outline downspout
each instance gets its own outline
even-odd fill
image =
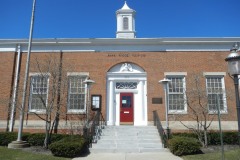
[[[18,53],[16,63],[15,73],[15,77],[13,92],[12,98],[11,111],[9,128],[9,132],[13,132],[14,125],[15,119],[16,106],[17,96],[18,87],[19,75],[20,58],[21,56],[21,47],[20,45],[16,46],[18,47],[17,50],[18,48]]]

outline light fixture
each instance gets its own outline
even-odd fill
[[[166,125],[167,139],[169,139],[170,133],[170,131],[168,119],[168,114],[169,104],[168,97],[169,99],[168,92],[169,82],[170,82],[172,81],[166,78],[163,78],[165,79],[159,81],[160,84],[163,84],[165,93],[165,108],[166,112],[165,110]]]
[[[239,43],[235,43],[232,49],[230,50],[231,52],[225,60],[227,63],[228,61],[228,72],[230,76],[233,76],[234,84],[235,88],[236,104],[237,111],[238,129],[238,133],[239,147],[240,145],[240,110],[239,93],[239,84],[240,66],[240,56],[237,51],[238,51],[239,47]]]

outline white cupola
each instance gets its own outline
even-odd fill
[[[116,11],[117,23],[117,27],[116,38],[136,38],[135,25],[135,15],[136,11],[128,7],[127,2],[126,4],[126,0],[124,6],[120,9]]]

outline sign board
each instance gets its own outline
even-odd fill
[[[162,97],[158,97],[160,98],[152,98],[152,104],[162,104]]]
[[[101,95],[92,95],[91,97],[91,101],[92,103],[91,104],[93,112],[94,111],[101,110]]]

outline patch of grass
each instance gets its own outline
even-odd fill
[[[221,152],[217,152],[215,153],[211,153],[203,154],[193,155],[183,156],[182,158],[185,160],[217,160],[221,159]],[[240,149],[236,149],[236,150],[225,151],[225,160],[240,160]]]
[[[65,158],[55,157],[51,155],[36,154],[22,151],[23,150],[17,149],[9,149],[6,147],[0,147],[0,160],[71,160],[67,158]]]

